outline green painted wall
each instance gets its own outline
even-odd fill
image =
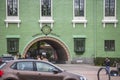
[[[102,24],[101,21],[103,18],[103,7],[101,7],[99,6],[103,6],[103,0],[97,0],[96,5],[97,3],[96,8],[96,17],[97,15],[96,20],[96,33],[97,31],[96,36],[96,44],[97,42],[96,47],[96,53],[99,58],[99,56],[104,57],[108,57],[106,56],[111,57],[115,57],[113,58],[118,57],[119,58],[120,57],[120,53],[119,52],[120,48],[119,44],[120,44],[119,42],[120,40],[119,36],[120,32],[119,33],[120,29],[120,25],[119,22],[120,18],[119,14],[120,12],[119,8],[120,8],[119,4],[120,2],[119,0],[115,0],[117,1],[117,6],[116,10],[117,8],[116,13],[118,21],[116,28],[115,29],[114,24],[106,24],[106,26],[104,29]],[[108,52],[104,51],[104,40],[115,40],[115,51],[110,52],[109,50]]]
[[[86,0],[86,17],[88,21],[86,28],[85,29],[83,24],[76,24],[76,26],[74,29],[72,24],[73,14],[73,0],[53,0],[53,17],[54,21],[55,21],[53,26],[52,33],[53,33],[60,36],[56,36],[51,34],[49,36],[57,37],[59,39],[65,43],[68,47],[71,57],[72,58],[74,58],[79,57],[77,58],[83,57],[87,58],[100,57],[107,57],[105,56],[114,57],[120,57],[120,42],[119,44],[120,39],[119,36],[120,32],[120,26],[119,21],[116,28],[115,28],[113,24],[107,24],[105,28],[104,29],[102,24],[103,14],[103,0]],[[7,35],[20,35],[20,46],[19,44],[20,53],[22,53],[24,49],[30,41],[34,40],[35,38],[36,37],[31,37],[35,35],[35,34],[42,33],[40,29],[39,22],[38,22],[40,15],[40,5],[39,0],[18,0],[20,1],[19,8],[20,12],[20,17],[21,23],[19,28],[18,29],[17,24],[9,24],[9,26],[7,29],[4,21],[6,17],[6,4],[5,0],[1,0],[0,5],[0,53],[1,55],[5,53],[6,53],[7,49],[6,38]],[[85,53],[84,53],[81,55],[77,55],[74,51],[73,35],[85,35],[86,37],[86,48]],[[111,52],[105,52],[104,49],[104,40],[108,40],[106,39],[115,40],[115,51]],[[117,16],[118,22],[120,19],[120,4],[119,6],[120,0],[117,0]],[[43,35],[38,35],[41,36],[45,36]]]

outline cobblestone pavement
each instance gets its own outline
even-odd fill
[[[70,72],[75,73],[82,75],[83,75],[89,80],[98,80],[97,75],[98,71],[101,67],[89,65],[87,64],[57,64],[58,66]],[[108,78],[108,74],[107,76],[105,70],[102,70],[100,73],[100,80],[109,80]],[[111,78],[110,76],[111,80],[120,80],[120,76],[111,76]],[[115,69],[117,68],[113,68],[112,66],[111,70]]]

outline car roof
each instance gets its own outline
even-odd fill
[[[13,60],[10,61],[14,62],[25,61],[37,61],[49,63],[52,64],[50,62],[42,60],[30,59],[17,59]]]
[[[49,63],[49,62],[44,61],[40,60],[30,59],[14,59],[16,60],[11,60],[8,62],[12,63],[16,62],[29,61],[37,61]]]

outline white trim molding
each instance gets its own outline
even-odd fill
[[[86,17],[86,0],[84,0],[84,16],[77,16],[76,18],[75,13],[75,9],[74,11],[75,7],[74,9],[75,0],[73,0],[73,21],[72,19],[73,26],[75,29],[75,24],[84,24],[85,29],[86,27],[87,22]]]
[[[53,8],[52,4],[52,0],[51,0],[51,16],[42,16],[41,1],[41,0],[40,1],[40,17],[39,21],[40,25],[40,28],[42,28],[42,24],[51,24],[51,29],[53,27],[54,21],[52,15],[53,17],[53,9],[52,8]]]
[[[19,25],[21,22],[21,20],[10,20],[6,19],[5,21],[6,25],[7,28],[9,23],[14,23],[18,24],[18,29],[20,25]]]
[[[116,18],[112,18],[110,17],[108,18],[106,17],[102,20],[103,26],[105,29],[105,25],[109,23],[113,23],[115,28],[116,28],[116,23],[117,25],[118,21]]]
[[[116,1],[118,0],[115,0],[115,15],[113,16],[105,16],[105,0],[103,1],[104,3],[103,2],[104,6],[103,9],[104,7],[103,11],[104,9],[103,13],[104,11],[103,15],[104,13],[104,17],[102,21],[103,25],[104,29],[105,27],[105,25],[109,23],[115,24],[114,25],[115,29],[116,27],[117,22],[118,24],[118,20],[116,18]]]
[[[8,12],[7,9],[8,11],[7,7],[8,5],[7,4],[7,0],[6,1],[6,19],[4,20],[6,24],[6,27],[10,26],[8,25],[9,23],[18,24],[18,25],[18,29],[20,25],[19,25],[21,22],[21,20],[19,18],[19,0],[18,1],[18,9],[17,14],[18,12],[17,16],[8,16]]]
[[[40,25],[40,28],[42,28],[42,24],[46,24],[44,23],[48,24],[47,23],[51,24],[51,29],[53,26],[54,20],[50,17],[44,17],[46,19],[43,19],[43,16],[39,21]]]
[[[77,24],[83,23],[85,28],[86,28],[87,20],[83,17],[80,18],[79,16],[79,19],[74,19],[72,20],[73,26],[75,29],[75,24],[76,24],[79,23]]]

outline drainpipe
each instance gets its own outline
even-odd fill
[[[94,19],[93,25],[94,25],[94,57],[96,59],[96,42],[97,42],[97,0],[93,1],[94,5],[93,5],[93,19]],[[94,6],[95,5],[95,6]]]

